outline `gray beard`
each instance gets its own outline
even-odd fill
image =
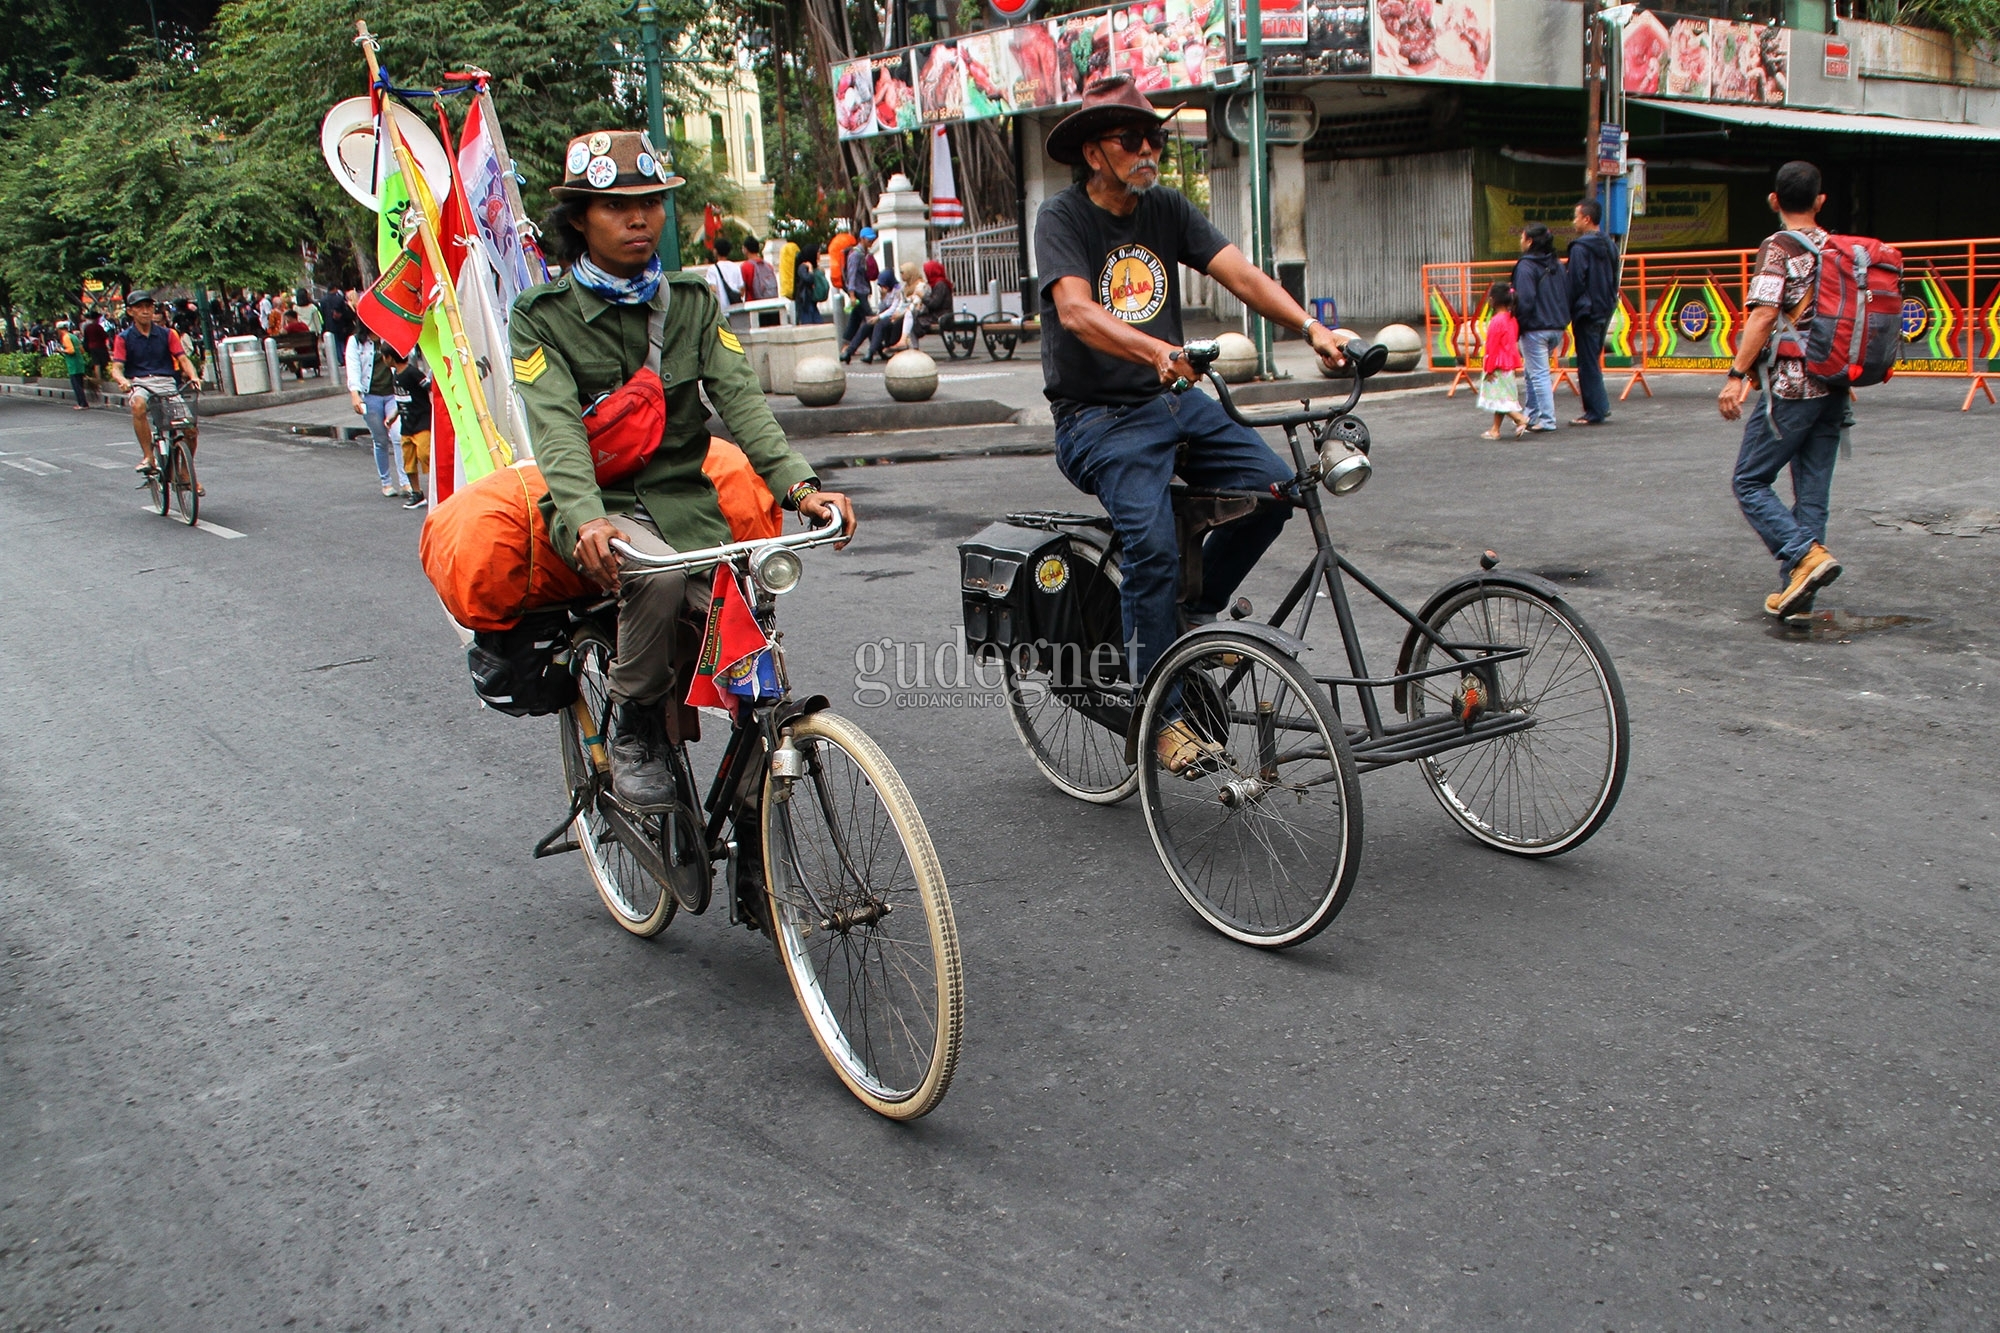
[[[1130,181],[1122,182],[1128,195],[1135,197],[1143,195],[1159,184],[1159,178],[1156,172],[1154,177],[1143,184],[1134,183]]]

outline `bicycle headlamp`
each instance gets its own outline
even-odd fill
[[[1371,441],[1367,426],[1358,417],[1346,416],[1333,423],[1317,443],[1321,458],[1323,483],[1334,496],[1348,495],[1359,489],[1372,476],[1372,465],[1368,457]],[[1328,455],[1333,454],[1335,445],[1340,446],[1341,454],[1329,461]]]
[[[1372,464],[1366,455],[1356,452],[1350,452],[1325,470],[1323,480],[1328,490],[1336,496],[1345,496],[1359,489],[1372,474]]]
[[[753,555],[750,561],[750,574],[756,586],[768,593],[780,595],[796,586],[802,574],[802,562],[796,553],[788,549],[773,546],[764,548]]]

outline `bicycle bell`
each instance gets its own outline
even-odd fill
[[[1344,496],[1359,490],[1373,473],[1368,454],[1371,442],[1367,427],[1358,417],[1343,416],[1316,438],[1324,485],[1334,496]]]
[[[755,585],[771,594],[782,594],[796,586],[802,574],[802,562],[796,553],[783,547],[769,546],[755,553],[750,560],[750,572]]]

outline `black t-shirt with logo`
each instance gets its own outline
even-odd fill
[[[1142,194],[1134,214],[1120,218],[1094,204],[1082,185],[1074,185],[1044,202],[1037,217],[1035,242],[1043,302],[1041,344],[1046,396],[1054,403],[1131,404],[1147,401],[1165,389],[1153,367],[1100,353],[1063,328],[1049,291],[1059,278],[1082,277],[1102,307],[1149,335],[1179,347],[1182,342],[1178,265],[1206,273],[1211,258],[1231,244],[1204,215],[1173,189],[1157,186]]]

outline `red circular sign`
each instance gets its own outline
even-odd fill
[[[1038,0],[988,0],[990,7],[1001,16],[1009,19],[1022,17],[1032,12],[1037,6]]]

